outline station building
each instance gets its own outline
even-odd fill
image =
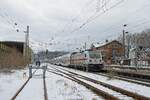
[[[110,64],[115,64],[120,63],[121,60],[124,54],[124,50],[123,46],[119,41],[115,40],[111,41],[106,41],[106,42],[102,44],[97,44],[99,45],[95,46],[92,48],[90,49],[97,51],[97,52],[101,52],[103,57],[103,61],[104,59],[105,63]]]

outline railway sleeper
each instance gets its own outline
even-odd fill
[[[120,88],[110,85],[106,83],[104,83],[100,81],[95,80],[91,78],[85,77],[87,76],[80,75],[79,74],[68,71],[70,73],[75,75],[79,75],[77,77],[81,77],[79,78],[84,77],[82,78],[89,80],[87,81],[92,81],[93,82],[104,86],[108,88],[121,93],[128,96],[135,98],[137,100],[150,100],[150,98],[137,94],[134,93]],[[64,69],[63,68],[63,70],[64,70]],[[67,71],[67,70],[66,69],[66,71]]]

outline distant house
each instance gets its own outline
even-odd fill
[[[97,45],[91,49],[94,50],[95,50],[102,53],[103,57],[103,59],[106,63],[109,62],[111,64],[115,64],[119,62],[123,56],[124,54],[124,49],[122,44],[116,40],[114,40],[110,42],[106,41],[105,43]]]

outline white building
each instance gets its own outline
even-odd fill
[[[140,66],[138,67],[143,66],[150,66],[150,48],[131,48],[129,52],[130,65],[133,66]]]

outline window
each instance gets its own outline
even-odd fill
[[[91,51],[89,53],[90,58],[100,58],[100,53],[95,52]]]

